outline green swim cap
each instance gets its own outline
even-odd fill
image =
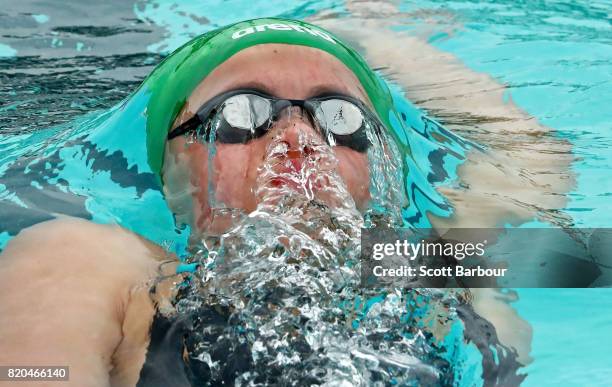
[[[311,24],[295,20],[276,18],[263,18],[236,23],[204,34],[183,45],[162,62],[142,84],[151,95],[147,107],[147,141],[148,163],[161,184],[161,171],[167,134],[186,101],[198,84],[214,69],[233,55],[246,48],[260,44],[276,43],[307,46],[322,50],[334,56],[342,62],[356,75],[370,99],[383,124],[390,128],[389,114],[392,110],[392,98],[386,85],[369,67],[363,58],[355,51],[329,32]]]

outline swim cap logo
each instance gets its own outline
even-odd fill
[[[266,29],[270,30],[283,31],[289,31],[293,30],[302,33],[308,33],[314,36],[320,37],[336,45],[336,41],[328,34],[322,31],[316,29],[298,25],[293,24],[279,23],[275,23],[273,24],[268,24],[258,25],[254,27],[250,27],[237,31],[232,34],[232,39],[238,39],[242,37],[253,33],[266,31]]]

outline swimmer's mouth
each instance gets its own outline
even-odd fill
[[[289,178],[281,177],[275,177],[270,180],[270,186],[277,188],[286,187],[290,188],[294,190],[300,191],[304,190],[305,186],[304,182],[299,182]],[[311,187],[314,188],[320,188],[318,187]]]
[[[320,163],[321,156],[317,156],[318,150],[314,147],[306,145],[298,149],[287,149],[288,143],[286,148],[281,152],[271,154],[268,159],[267,186],[275,188],[281,188],[285,187],[293,191],[303,193],[310,197],[316,192],[325,189],[325,181],[330,180],[323,177],[329,173],[324,166],[330,163]]]
[[[321,180],[312,175],[305,177],[294,176],[288,175],[282,176],[276,176],[270,179],[269,182],[270,186],[276,188],[287,187],[297,191],[316,191],[321,189],[322,185]]]
[[[281,160],[273,166],[274,176],[268,179],[270,186],[277,188],[286,187],[298,191],[305,191],[310,192],[319,190],[323,188],[320,175],[324,172],[313,169],[309,170],[307,164],[311,163],[300,151],[295,153],[300,155],[297,157],[288,157]]]

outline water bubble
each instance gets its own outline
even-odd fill
[[[344,385],[431,384],[439,381],[440,373],[428,363],[439,358],[428,335],[422,334],[418,321],[419,313],[410,313],[408,306],[418,310],[417,300],[431,301],[443,298],[441,294],[406,291],[383,292],[360,288],[360,231],[365,221],[337,171],[338,161],[331,147],[313,136],[306,134],[300,137],[296,157],[300,162],[286,164],[288,155],[296,150],[278,138],[271,142],[259,172],[256,189],[258,204],[256,210],[235,220],[234,226],[220,236],[205,240],[206,254],[194,254],[191,260],[200,260],[202,269],[198,274],[203,279],[182,296],[199,302],[179,302],[183,311],[188,307],[196,318],[188,347],[190,360],[205,365],[210,372],[210,383],[230,382],[241,385],[266,384],[291,384],[298,380],[311,384]],[[397,155],[383,140],[375,137],[368,157],[372,163],[386,164],[371,166],[376,205],[381,221],[393,224],[402,192],[397,163],[387,159]],[[238,364],[227,360],[243,353]]]

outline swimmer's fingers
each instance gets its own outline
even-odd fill
[[[176,260],[168,260],[160,263],[158,270],[159,276],[155,280],[150,290],[150,297],[156,305],[158,309],[162,314],[169,315],[174,313],[175,309],[172,302],[175,300],[180,286],[185,281],[188,274],[184,273],[177,273],[177,269],[181,263]]]

